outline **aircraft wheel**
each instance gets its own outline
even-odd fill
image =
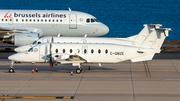
[[[14,73],[14,69],[12,68],[10,68],[9,71],[9,73]]]
[[[77,68],[76,71],[77,74],[80,74],[82,70],[83,69]]]

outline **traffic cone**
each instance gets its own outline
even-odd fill
[[[90,69],[90,64],[88,69],[89,71]]]
[[[32,74],[34,74],[34,69],[32,69]]]
[[[38,68],[36,66],[36,72],[38,72]]]
[[[73,71],[71,71],[71,77],[73,75]]]

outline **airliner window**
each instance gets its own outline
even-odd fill
[[[98,51],[99,55],[101,52],[100,48]]]
[[[55,21],[58,22],[58,20]]]
[[[53,22],[55,21],[53,20],[52,20]]]
[[[49,21],[50,22],[51,22],[50,18]]]
[[[97,22],[101,22],[97,19],[94,19],[96,23]]]
[[[36,48],[34,48],[34,52],[37,52],[39,50]]]
[[[94,50],[92,48],[91,53],[94,53]]]
[[[43,19],[41,19],[41,22],[43,22]]]
[[[39,22],[39,19],[37,19],[37,22]]]
[[[41,44],[41,42],[38,42],[38,44]]]
[[[34,44],[38,41],[34,41],[33,44]]]
[[[1,20],[4,21],[4,19]]]
[[[7,19],[6,20],[7,22]]]
[[[18,19],[16,19],[16,22],[18,22]]]
[[[47,19],[45,19],[45,22],[47,22]]]
[[[62,22],[62,20],[59,21]]]
[[[84,53],[87,53],[87,51],[88,50],[84,49]]]
[[[90,19],[87,19],[86,22],[89,23],[90,21]]]
[[[54,50],[57,52],[55,53],[58,53],[58,49]]]
[[[34,51],[33,50],[33,48],[31,48],[27,51],[30,52]]]
[[[31,22],[31,18],[29,21]]]
[[[26,23],[28,20],[29,19],[26,19]]]
[[[35,18],[34,21],[35,23]]]
[[[70,53],[72,53],[72,49],[70,49]]]
[[[65,53],[65,49],[63,49],[63,53]]]
[[[24,19],[22,19],[22,22],[24,22]]]
[[[93,19],[91,19],[91,23],[94,22],[96,21]]]
[[[105,51],[106,55],[108,52],[107,48]]]

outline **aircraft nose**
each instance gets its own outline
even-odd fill
[[[14,60],[15,59],[14,55],[11,55],[7,58],[10,60]]]
[[[107,34],[109,31],[108,25],[107,27],[105,24],[102,24],[100,27],[100,28],[102,31],[102,36]]]

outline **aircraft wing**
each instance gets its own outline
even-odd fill
[[[62,64],[72,64],[74,66],[78,66],[79,64],[87,62],[87,61],[80,56],[78,55],[74,55],[63,53],[64,54],[60,53],[54,53],[56,54],[52,54],[52,57],[55,59],[53,60]]]

